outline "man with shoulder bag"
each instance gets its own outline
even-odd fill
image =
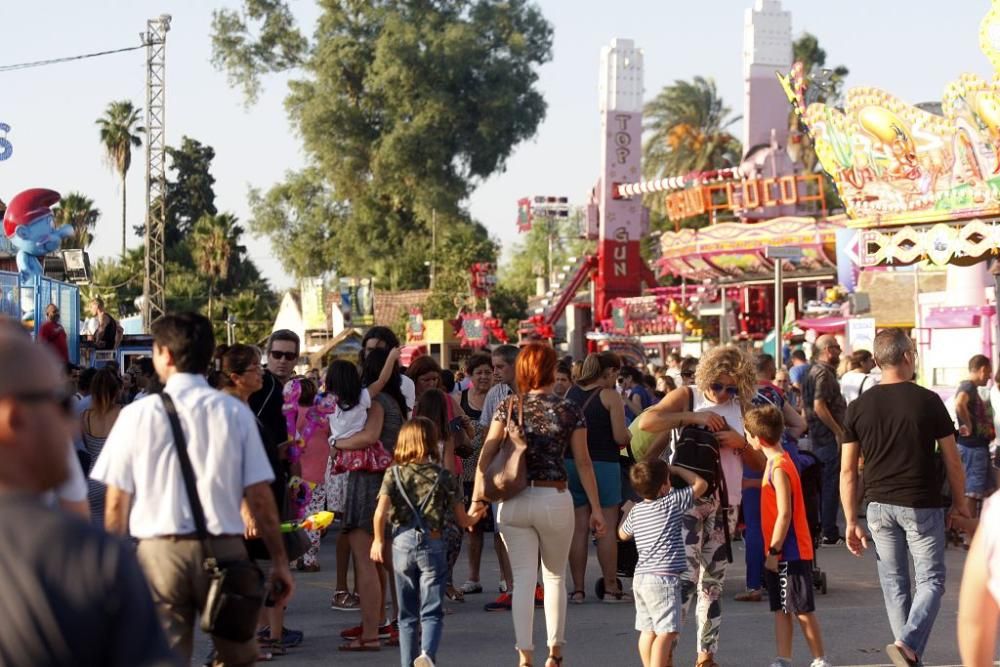
[[[192,657],[194,616],[201,615],[201,629],[213,638],[216,665],[254,664],[259,651],[253,634],[265,594],[264,575],[248,557],[243,541],[244,525],[240,510],[243,502],[269,552],[273,555],[270,586],[277,605],[288,599],[294,587],[280,531],[276,505],[269,484],[274,478],[250,409],[238,400],[210,388],[204,378],[213,354],[214,338],[210,322],[201,315],[186,313],[163,316],[152,324],[154,367],[165,387],[162,400],[139,401],[123,409],[93,469],[92,477],[107,484],[105,527],[110,533],[130,534],[139,540],[137,555],[148,580],[169,644],[188,663]]]

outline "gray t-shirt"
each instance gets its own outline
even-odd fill
[[[0,603],[0,662],[4,667],[83,666],[156,666],[179,665],[179,660],[168,647],[145,580],[135,556],[125,543],[66,513],[45,507],[36,495],[0,493],[0,578],[3,582]]]

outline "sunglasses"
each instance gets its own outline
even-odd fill
[[[66,417],[71,416],[74,411],[74,399],[73,395],[67,392],[59,390],[53,390],[51,391],[42,391],[14,393],[7,395],[16,400],[28,403],[54,403]]]
[[[680,375],[683,378],[693,378],[695,375],[695,371],[687,371],[685,372],[681,372]]]
[[[273,358],[277,360],[282,359],[289,361],[294,361],[299,357],[298,353],[276,351],[272,350],[269,354]]]
[[[713,393],[718,394],[722,392],[723,390],[732,397],[739,395],[739,388],[735,385],[724,385],[721,383],[710,383],[710,389]]]

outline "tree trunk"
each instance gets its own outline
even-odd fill
[[[209,286],[208,318],[211,321],[213,321],[213,315],[214,305],[213,301],[214,295],[214,280],[211,280]]]
[[[126,178],[126,173],[122,171],[122,248],[121,253],[122,261],[124,262],[126,255],[126,205],[127,201]]]

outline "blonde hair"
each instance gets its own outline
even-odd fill
[[[752,406],[751,402],[757,391],[756,370],[750,357],[737,347],[730,345],[714,348],[705,354],[700,360],[695,373],[695,383],[699,391],[707,394],[710,390],[710,385],[723,375],[730,375],[738,389],[738,398],[744,410],[748,410]]]
[[[439,460],[438,443],[440,437],[437,426],[429,418],[417,416],[403,425],[399,433],[394,451],[394,463],[400,465],[424,459],[435,461]]]

